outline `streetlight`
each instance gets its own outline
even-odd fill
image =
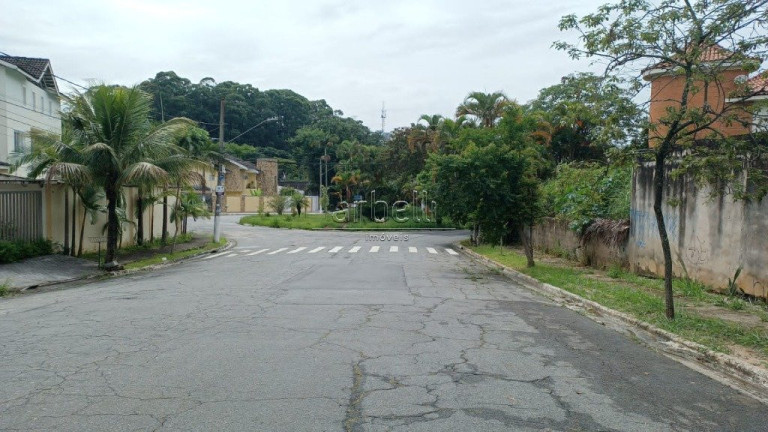
[[[225,163],[222,161],[219,168],[218,183],[216,189],[217,198],[214,216],[214,242],[217,243],[220,241],[221,228],[220,227],[221,221],[220,217],[221,213],[221,202],[224,196],[225,184]],[[224,155],[224,100],[222,98],[220,108],[219,144],[219,150],[222,156]],[[274,116],[264,120],[248,129],[239,135],[230,140],[233,141],[254,129],[266,123],[278,120],[280,117]]]

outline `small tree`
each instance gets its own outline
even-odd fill
[[[280,194],[270,197],[270,201],[269,203],[271,207],[275,212],[276,214],[281,215],[284,213],[285,208],[289,201],[290,197],[285,195]]]
[[[665,219],[662,210],[662,197],[668,174],[666,167],[669,159],[673,154],[680,166],[673,174],[690,174],[695,179],[721,185],[730,183],[736,198],[762,197],[766,192],[765,178],[760,162],[765,151],[751,140],[734,138],[723,133],[729,126],[738,125],[749,131],[752,115],[743,103],[762,90],[726,76],[735,66],[747,72],[755,71],[766,54],[768,39],[764,30],[768,23],[767,0],[667,0],[654,4],[640,0],[621,0],[616,3],[603,5],[594,13],[579,18],[574,15],[563,16],[559,26],[561,30],[576,30],[580,35],[579,43],[556,42],[554,46],[569,53],[573,58],[590,57],[604,61],[607,75],[626,76],[632,80],[636,89],[641,88],[642,79],[658,73],[677,80],[676,93],[663,101],[664,110],[652,114],[649,134],[652,146],[643,152],[654,160],[654,210],[664,258],[666,317],[675,318],[672,287],[672,257]],[[750,184],[736,182],[746,172]],[[714,145],[702,146],[703,139],[710,140]]]

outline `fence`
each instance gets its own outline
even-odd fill
[[[16,192],[0,192],[0,240],[34,240],[43,237],[42,195],[42,191],[18,191]]]

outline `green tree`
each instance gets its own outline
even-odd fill
[[[471,92],[460,106],[456,109],[456,116],[468,116],[477,120],[483,127],[488,128],[493,127],[502,116],[505,108],[510,102],[506,95],[501,92],[484,93],[482,92]]]
[[[150,123],[151,98],[147,94],[135,87],[130,88],[100,85],[66,99],[70,109],[63,114],[63,121],[70,124],[76,139],[83,145],[84,165],[90,171],[94,185],[101,187],[104,191],[107,202],[107,243],[105,260],[107,268],[119,268],[116,257],[120,225],[118,206],[122,187],[135,184],[160,183],[168,178],[168,172],[154,163],[158,160],[181,159],[185,152],[175,144],[177,137],[192,127],[192,122],[186,119],[176,119],[154,126]]]
[[[668,175],[667,162],[673,156],[679,164],[676,174],[687,173],[697,180],[731,185],[737,198],[760,198],[767,190],[760,160],[764,151],[754,141],[723,136],[722,125],[745,123],[743,102],[760,90],[751,88],[744,82],[735,93],[720,95],[734,103],[717,104],[695,103],[696,94],[707,95],[731,85],[725,78],[725,72],[737,65],[748,71],[755,71],[767,54],[768,38],[764,30],[768,22],[766,0],[701,0],[695,1],[667,0],[652,3],[640,0],[624,0],[603,5],[594,13],[580,17],[569,15],[562,18],[559,25],[561,30],[574,30],[581,35],[578,43],[556,42],[555,47],[568,52],[573,58],[590,57],[606,62],[606,75],[621,76],[632,70],[630,77],[638,89],[645,71],[656,69],[678,78],[680,85],[678,94],[652,124],[650,134],[654,145],[645,152],[654,160],[654,209],[664,258],[666,317],[675,318],[672,284],[672,257],[662,205],[662,199]],[[749,188],[734,181],[746,171],[749,179]],[[715,145],[699,145],[702,138],[713,140]]]
[[[606,161],[606,151],[611,147],[625,145],[642,138],[641,129],[644,122],[641,117],[642,112],[632,99],[633,94],[613,76],[603,77],[588,73],[579,73],[563,77],[560,83],[540,90],[538,97],[527,104],[530,111],[540,111],[545,119],[552,127],[551,137],[549,146],[552,157],[556,163],[571,161]]]

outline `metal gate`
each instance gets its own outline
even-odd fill
[[[17,239],[26,240],[35,240],[43,237],[42,223],[43,219],[42,214],[42,191],[0,192],[0,240],[13,240]]]

